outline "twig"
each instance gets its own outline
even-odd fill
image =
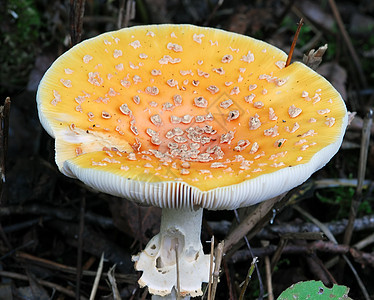
[[[373,243],[374,243],[374,233],[373,233],[362,240],[358,242],[354,245],[352,246],[355,248],[359,250],[364,248]]]
[[[217,246],[215,254],[215,263],[213,275],[213,280],[211,294],[211,299],[208,300],[214,300],[219,279],[219,273],[223,255],[224,251],[224,245],[225,241],[221,241]]]
[[[358,177],[358,181],[356,190],[354,196],[352,200],[348,222],[345,233],[344,238],[344,244],[349,245],[351,240],[354,224],[355,218],[356,220],[357,211],[361,202],[363,186],[363,181],[364,183],[367,161],[369,147],[371,130],[370,130],[372,125],[373,111],[370,109],[364,120],[364,123],[362,131],[361,146],[359,162]]]
[[[250,230],[254,228],[257,223],[268,213],[272,210],[273,206],[280,200],[280,197],[275,197],[261,203],[243,220],[242,219],[240,223],[225,239],[225,245],[224,252],[226,253],[230,248],[241,240]]]
[[[92,290],[91,291],[90,297],[89,300],[94,300],[96,295],[96,293],[100,280],[102,274],[103,266],[104,257],[104,253],[103,253],[100,259],[99,265],[97,270],[97,274],[96,274]]]
[[[216,13],[217,11],[222,5],[224,1],[225,0],[218,0],[218,1],[214,7],[212,11],[207,18],[203,25],[206,26],[208,26],[210,22]]]
[[[70,297],[75,298],[75,293],[71,290],[60,285],[43,280],[39,279],[36,279],[37,282],[42,285],[47,287],[58,291]],[[6,277],[19,280],[28,281],[29,281],[29,278],[25,275],[17,273],[5,271],[0,271],[0,276]],[[80,300],[85,300],[88,298],[86,298],[82,296],[81,295]]]
[[[82,273],[82,258],[83,248],[84,220],[84,215],[85,213],[86,199],[84,194],[81,199],[80,212],[79,230],[78,235],[77,259],[77,264],[76,285],[76,295],[77,299],[79,299],[80,293],[80,289]]]
[[[77,270],[76,268],[57,263],[46,259],[37,257],[23,252],[17,252],[16,257],[18,259],[22,259],[30,263],[36,264],[43,267],[65,273],[70,274],[76,274]],[[136,275],[121,274],[117,274],[117,280],[125,283],[134,284],[137,279]],[[98,274],[95,271],[83,270],[82,273],[83,276],[95,276]],[[107,273],[103,273],[102,276],[107,276]]]
[[[286,67],[290,65],[292,57],[296,44],[301,28],[303,24],[303,18],[301,18],[298,24],[298,28],[297,29],[294,37],[291,46],[287,59],[285,66]]]
[[[264,229],[255,236],[261,239],[272,239],[277,238],[281,235],[293,233],[304,232],[315,233],[320,232],[320,228],[314,224],[307,222],[309,223],[295,224],[283,224],[270,226]],[[354,223],[354,228],[353,226],[355,232],[370,229],[374,229],[374,215],[368,215],[361,218],[357,218]],[[324,223],[330,232],[334,235],[338,235],[343,233],[347,225],[348,221],[346,218],[341,220],[328,223]]]
[[[281,238],[277,246],[277,248],[272,257],[271,262],[271,271],[273,274],[274,269],[278,262],[284,249],[288,242],[288,239],[282,238]]]
[[[27,248],[35,244],[37,242],[34,240],[29,240],[28,242],[14,249],[12,249],[8,252],[0,257],[0,262],[6,258],[25,248]]]
[[[243,300],[244,298],[245,293],[251,279],[254,271],[255,269],[255,265],[256,265],[258,261],[257,257],[254,257],[252,260],[250,267],[248,271],[248,273],[241,289],[241,294],[240,292],[239,300]]]
[[[346,44],[351,57],[352,57],[355,66],[359,76],[360,80],[363,85],[364,88],[367,88],[367,81],[361,66],[360,60],[350,39],[349,35],[346,30],[338,9],[334,0],[328,0],[329,4],[333,13],[333,14],[343,38]]]
[[[81,41],[83,24],[83,19],[85,7],[85,0],[70,0],[69,17],[70,27],[71,45],[73,46]]]
[[[336,239],[335,238],[325,225],[315,218],[312,215],[305,211],[297,205],[293,207],[300,213],[311,220],[313,222],[321,228],[321,229],[326,235],[330,240],[336,244],[338,244]],[[349,266],[357,281],[366,300],[370,300],[370,297],[362,281],[354,267],[349,260],[346,255],[343,255],[343,258]]]
[[[0,106],[0,204],[4,203],[3,197],[4,195],[4,190],[3,188],[6,181],[6,163],[5,165],[7,155],[8,143],[9,126],[10,108],[11,102],[8,96],[3,103],[5,104]]]
[[[272,285],[272,274],[271,265],[270,261],[269,256],[265,256],[265,270],[267,287],[268,295],[268,300],[274,300],[273,290]],[[269,241],[261,241],[261,245],[264,247],[268,246],[269,245]]]
[[[355,261],[363,265],[368,265],[374,268],[374,254],[363,252],[353,247],[347,246],[349,245],[336,244],[330,241],[327,242],[323,241],[316,241],[311,243],[299,245],[289,244],[284,247],[281,254],[295,255],[293,254],[306,254],[318,251],[319,252],[331,254],[351,254]],[[275,245],[269,245],[268,247],[252,248],[252,253],[247,250],[237,250],[233,256],[232,254],[231,261],[235,263],[242,261],[247,261],[252,258],[252,254],[256,257],[263,257],[273,255],[275,255],[275,253],[279,248]]]

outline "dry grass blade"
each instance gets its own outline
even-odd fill
[[[96,295],[96,292],[98,287],[102,272],[103,268],[104,254],[104,252],[101,256],[99,264],[95,278],[92,290],[91,291],[90,297],[89,300],[94,300]]]
[[[114,266],[108,271],[108,278],[111,286],[113,297],[114,300],[121,300],[121,297],[119,292],[117,286],[116,280],[114,274],[116,265],[112,265]]]

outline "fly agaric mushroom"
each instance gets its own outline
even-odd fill
[[[201,283],[209,280],[209,257],[203,253],[200,236],[203,209],[231,209],[252,205],[287,191],[307,180],[311,174],[325,165],[339,149],[347,123],[347,113],[343,100],[335,89],[322,77],[298,61],[284,68],[287,54],[269,44],[244,36],[219,30],[188,25],[154,25],[128,28],[103,34],[83,42],[68,51],[55,61],[43,78],[38,89],[37,102],[41,123],[49,134],[55,138],[56,162],[61,172],[68,176],[77,178],[97,190],[145,204],[163,208],[160,233],[153,238],[142,252],[134,258],[136,269],[144,272],[138,282],[154,295],[167,296],[175,287],[182,296],[201,295]],[[177,287],[177,269],[180,281]]]

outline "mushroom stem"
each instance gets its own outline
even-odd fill
[[[140,287],[147,286],[151,294],[167,297],[162,299],[176,299],[172,294],[173,289],[179,289],[179,293],[182,299],[189,299],[182,297],[189,296],[195,296],[202,295],[201,286],[202,282],[209,282],[210,256],[203,253],[202,246],[200,239],[203,209],[170,209],[164,208],[162,211],[160,233],[151,239],[146,247],[143,251],[132,258],[135,262],[135,269],[144,272],[139,280]]]

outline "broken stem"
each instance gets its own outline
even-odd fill
[[[301,18],[298,24],[298,27],[295,34],[287,59],[285,66],[286,67],[290,64],[294,50],[301,28],[303,24],[303,18]]]
[[[252,260],[252,262],[245,280],[242,285],[241,294],[240,292],[239,300],[243,300],[244,298],[245,293],[251,279],[256,265],[258,261],[258,258],[256,257],[255,256]]]
[[[213,270],[214,260],[214,236],[212,236],[211,241],[211,245],[210,260],[210,264],[209,279],[208,290],[208,294],[207,299],[210,300],[211,300],[212,281]]]
[[[179,266],[178,249],[178,245],[179,247],[178,241],[175,245],[174,250],[175,250],[176,266],[177,287],[176,285],[177,292],[177,300],[181,299],[180,298],[180,279]]]

